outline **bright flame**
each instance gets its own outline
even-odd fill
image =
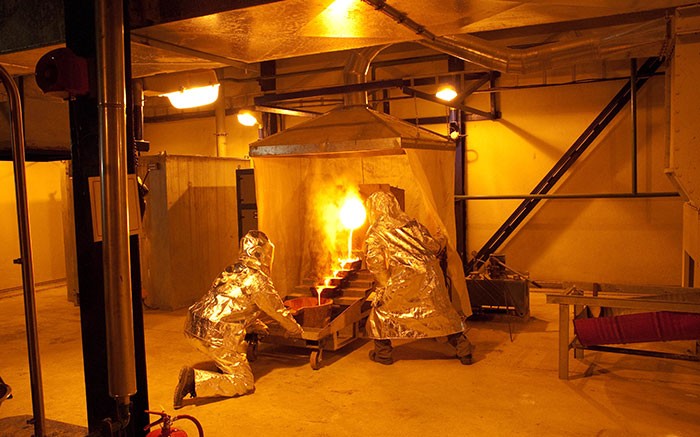
[[[366,212],[362,201],[356,197],[347,197],[343,205],[340,210],[339,214],[341,222],[345,227],[349,229],[348,244],[348,259],[352,258],[352,240],[353,230],[360,227],[364,222],[366,218]]]
[[[349,269],[352,263],[359,260],[359,258],[355,258],[349,257],[346,259],[341,259],[343,258],[338,259],[339,264],[340,264],[343,269]]]
[[[237,119],[240,124],[246,126],[254,126],[259,123],[254,115],[247,111],[242,111],[237,114]]]
[[[214,85],[202,87],[192,88],[161,95],[167,97],[175,108],[182,109],[191,108],[210,104],[217,100],[219,92],[219,84],[214,84]]]
[[[457,95],[457,93],[453,86],[449,85],[440,88],[436,93],[436,97],[440,99],[448,102],[453,100]]]
[[[366,212],[362,201],[356,197],[348,197],[339,212],[341,223],[347,228],[351,230],[359,228],[364,222],[366,218]]]

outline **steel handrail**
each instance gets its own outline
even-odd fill
[[[26,184],[24,131],[21,100],[18,86],[5,68],[0,65],[0,79],[7,90],[10,112],[11,138],[18,220],[20,251],[20,264],[21,264],[28,349],[35,437],[43,437],[45,426],[43,392],[37,332],[35,293],[31,239],[30,236]]]

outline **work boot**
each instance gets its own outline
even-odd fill
[[[0,405],[4,401],[12,398],[12,391],[11,387],[7,384],[0,377]]]
[[[455,348],[457,357],[463,365],[471,365],[473,362],[473,358],[472,351],[473,347],[467,337],[465,333],[457,333],[448,335],[447,339],[450,344]]]
[[[187,366],[183,366],[180,371],[178,383],[175,389],[173,401],[173,405],[176,410],[183,406],[183,399],[188,393],[192,398],[196,397],[194,374],[194,369]]]
[[[369,359],[380,364],[389,365],[393,364],[393,360],[392,355],[393,348],[391,344],[391,340],[374,340],[374,350],[369,351]]]

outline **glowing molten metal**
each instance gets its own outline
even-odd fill
[[[318,306],[321,306],[321,296],[325,288],[325,286],[315,286],[318,297]]]
[[[348,197],[341,208],[339,214],[341,222],[345,227],[349,229],[348,244],[348,260],[352,260],[352,236],[353,230],[360,227],[364,222],[366,218],[366,212],[362,201],[356,197]]]

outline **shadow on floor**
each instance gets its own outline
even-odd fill
[[[34,417],[28,415],[0,418],[0,437],[20,437],[33,435],[35,426],[31,423]],[[88,434],[87,428],[75,425],[47,419],[45,421],[45,435],[48,437],[83,437]]]
[[[300,367],[306,365],[310,366],[311,354],[315,349],[310,348],[296,347],[272,344],[262,343],[261,342],[257,360],[250,364],[257,381],[275,368],[284,367]],[[360,348],[370,340],[363,338],[357,338],[356,340],[335,351],[324,350],[321,355],[321,371],[325,366],[329,366]]]

